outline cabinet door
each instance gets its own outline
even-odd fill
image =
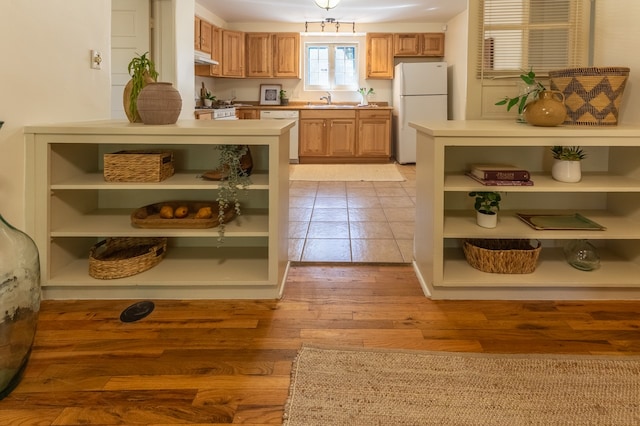
[[[329,156],[351,157],[355,156],[355,119],[330,119],[328,122],[328,135],[327,144],[329,148]]]
[[[272,65],[274,61],[271,35],[268,33],[245,33],[246,59],[246,77],[272,77],[273,74]]]
[[[299,33],[275,33],[273,37],[274,54],[273,73],[274,77],[296,78],[300,78],[299,53],[300,37]]]
[[[418,33],[397,33],[393,35],[394,41],[394,56],[417,56],[421,54],[421,45],[422,35]]]
[[[194,50],[200,50],[201,41],[200,26],[200,18],[196,17],[194,17]]]
[[[305,119],[299,121],[300,130],[299,133],[299,156],[326,156],[328,152],[326,142],[325,144],[326,124],[326,120],[322,119]]]
[[[201,19],[200,22],[200,51],[211,54],[212,48],[212,25],[208,22]]]
[[[422,56],[435,56],[439,57],[444,56],[444,45],[445,33],[422,33],[423,38],[422,45]]]
[[[258,110],[256,109],[251,109],[239,108],[241,109],[237,109],[238,118],[241,119],[258,119],[259,117]]]
[[[244,33],[237,31],[222,30],[222,76],[229,77],[244,77]]]
[[[358,140],[357,149],[357,156],[362,157],[390,157],[390,120],[387,118],[368,118],[359,120]]]
[[[393,78],[393,33],[368,33],[366,37],[367,55],[367,78],[389,79]]]
[[[211,65],[210,75],[215,76],[221,76],[222,48],[222,43],[221,28],[212,25],[211,36],[211,56],[213,60],[218,61],[219,65]]]

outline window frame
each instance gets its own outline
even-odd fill
[[[360,54],[360,45],[356,42],[347,42],[343,41],[337,42],[315,41],[304,42],[304,91],[356,91],[359,87],[360,62],[359,58]],[[311,47],[327,47],[329,55],[328,54],[329,67],[328,71],[329,77],[329,83],[327,86],[321,85],[314,85],[310,84],[309,71],[310,73],[309,53]],[[340,47],[348,47],[354,49],[354,80],[352,84],[340,85],[336,84],[336,76],[335,72],[336,68],[335,50]]]

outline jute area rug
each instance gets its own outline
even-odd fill
[[[289,179],[303,181],[404,181],[404,178],[397,168],[395,164],[295,164],[290,166],[290,172]]]
[[[304,346],[299,352],[293,366],[291,387],[283,424],[288,426],[339,425],[542,425],[640,425],[640,357],[553,356],[549,355],[502,355],[347,348],[328,348]]]

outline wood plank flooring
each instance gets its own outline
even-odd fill
[[[32,355],[21,384],[0,403],[0,425],[214,425],[219,424],[280,425],[288,392],[292,360],[303,342],[372,347],[387,347],[444,351],[640,355],[640,302],[432,301],[423,296],[411,267],[406,265],[305,265],[292,266],[283,300],[183,301],[155,300],[155,312],[139,322],[121,323],[119,313],[134,301],[43,301]]]

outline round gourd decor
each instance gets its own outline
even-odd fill
[[[179,92],[168,82],[154,82],[146,85],[141,91],[137,100],[137,108],[144,124],[154,125],[173,124],[176,122],[181,112],[182,104],[182,100]]]

